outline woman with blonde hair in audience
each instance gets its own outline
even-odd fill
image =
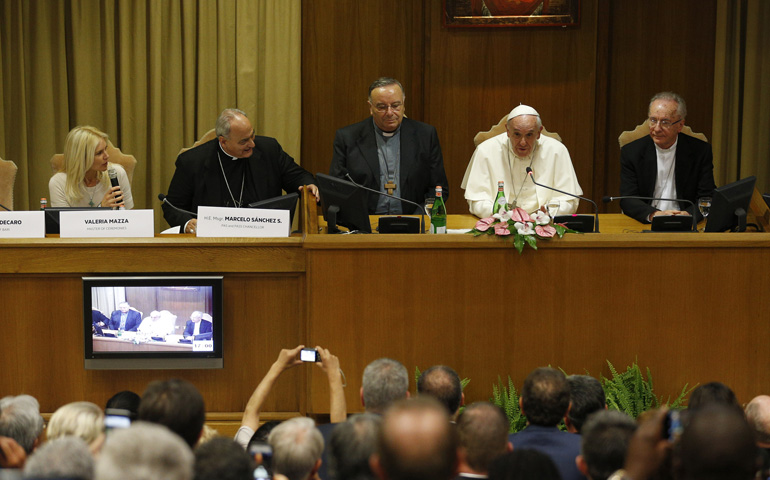
[[[108,162],[109,158],[107,151],[108,135],[91,126],[79,126],[72,129],[66,137],[64,151],[64,171],[54,174],[49,181],[49,190],[52,207],[124,207],[129,210],[134,206],[128,177],[122,166]],[[114,170],[120,185],[112,188],[108,173]]]
[[[85,441],[92,453],[98,453],[104,441],[104,414],[98,406],[90,402],[81,401],[67,404],[56,410],[51,417],[46,431],[46,435],[48,440],[69,436],[77,437]]]

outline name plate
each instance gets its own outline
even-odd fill
[[[45,223],[43,211],[0,211],[0,238],[45,238]]]
[[[154,237],[154,210],[95,210],[60,211],[60,238],[77,238]]]
[[[197,237],[251,237],[255,238],[288,237],[291,229],[289,211],[285,210],[251,209],[216,207],[198,207]]]

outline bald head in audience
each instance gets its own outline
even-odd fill
[[[758,446],[765,448],[770,448],[770,396],[764,395],[760,395],[750,401],[745,410],[747,420],[755,433]]]
[[[456,475],[458,464],[457,453],[458,443],[456,431],[444,407],[432,398],[420,397],[415,399],[396,402],[385,413],[378,441],[378,450],[371,460],[371,468],[381,480],[450,480]]]
[[[490,463],[497,457],[513,449],[508,439],[509,423],[507,418],[500,408],[488,402],[476,402],[467,407],[459,416],[457,420],[457,428],[460,446],[459,453],[459,471],[461,478],[464,474],[481,475],[487,475]]]
[[[464,396],[462,389],[461,381],[456,371],[448,366],[440,365],[436,365],[424,371],[420,376],[417,383],[417,392],[421,395],[429,395],[433,397],[446,407],[449,414],[453,417],[456,415],[460,407],[464,402]]]

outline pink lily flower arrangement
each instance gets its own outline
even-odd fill
[[[486,235],[494,235],[504,237],[512,237],[514,246],[521,255],[525,244],[537,251],[537,239],[549,239],[557,235],[560,239],[566,233],[579,233],[561,224],[553,224],[551,218],[544,207],[530,214],[521,208],[517,208],[502,211],[486,218],[480,219],[469,233],[475,236]]]

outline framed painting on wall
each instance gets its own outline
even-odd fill
[[[580,18],[580,0],[444,0],[443,23],[445,27],[518,27],[555,26],[568,27],[578,26]]]

